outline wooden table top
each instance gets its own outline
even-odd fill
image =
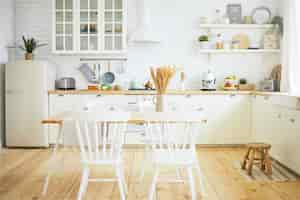
[[[208,121],[198,112],[180,112],[176,115],[177,112],[129,112],[127,118],[126,123],[138,124],[147,123],[145,122],[152,123],[161,123],[165,122],[172,123],[181,123],[185,122],[196,123],[205,123]],[[99,113],[89,112],[78,112],[66,111],[55,116],[47,119],[42,120],[42,124],[57,124],[61,125],[65,121],[70,121],[83,120],[90,119],[91,121],[95,121],[111,123],[123,123],[126,121],[120,120],[116,115],[116,120],[112,114],[118,114],[118,112],[108,112],[104,114],[99,115]],[[108,117],[105,117],[105,114],[109,114],[108,113],[112,116]]]

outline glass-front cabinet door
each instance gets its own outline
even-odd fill
[[[126,46],[126,38],[125,11],[124,0],[54,0],[55,8],[55,37],[54,51],[60,53],[66,53],[70,52],[75,53],[124,53]]]
[[[75,24],[74,15],[74,1],[72,0],[54,0],[55,13],[54,14],[54,29],[55,35],[53,39],[54,41],[54,47],[55,51],[60,52],[73,52],[75,49],[74,25]]]
[[[79,25],[80,39],[79,41],[80,43],[79,47],[81,52],[97,52],[100,50],[99,45],[99,37],[100,39],[99,29],[100,25],[99,20],[100,11],[98,0],[80,0],[80,4],[79,13],[80,16],[79,21],[80,27]]]
[[[125,39],[124,30],[125,26],[124,25],[124,8],[123,4],[124,4],[123,0],[105,0],[104,3],[104,51],[121,51],[123,50],[125,45],[124,43]]]

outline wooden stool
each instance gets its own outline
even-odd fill
[[[243,161],[242,166],[241,166],[244,171],[247,167],[247,170],[249,175],[252,175],[252,172],[253,164],[260,164],[261,170],[265,172],[266,174],[271,175],[272,173],[272,163],[269,154],[269,150],[271,149],[271,145],[270,144],[258,143],[250,143],[252,144],[248,144],[247,147],[248,149]]]

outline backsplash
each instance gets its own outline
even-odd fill
[[[125,73],[118,75],[119,81],[129,81],[134,78],[139,82],[143,82],[150,78],[149,69],[150,66],[164,65],[175,65],[179,67],[183,67],[187,77],[186,88],[193,89],[199,89],[201,86],[202,73],[210,69],[216,74],[218,86],[222,83],[225,76],[231,75],[235,75],[239,78],[246,78],[248,82],[258,84],[260,80],[268,77],[273,66],[280,63],[280,54],[216,54],[208,55],[199,53],[199,45],[196,38],[203,33],[199,26],[201,17],[206,16],[212,19],[216,8],[220,8],[224,12],[226,3],[241,3],[243,6],[243,15],[250,15],[253,8],[260,6],[268,6],[275,14],[279,6],[279,0],[251,0],[253,1],[239,0],[230,1],[218,0],[203,1],[195,0],[186,1],[178,0],[151,0],[151,18],[153,30],[157,30],[162,42],[154,45],[133,45],[129,44],[127,56],[128,60],[123,64],[126,68]],[[31,35],[43,41],[48,41],[51,45],[52,35],[52,22],[51,1],[29,0],[16,0],[16,37],[19,39],[23,35]],[[37,59],[46,59],[57,65],[57,77],[71,76],[76,78],[77,84],[77,88],[87,88],[87,82],[77,69],[80,65],[82,56],[61,56],[51,54],[51,46],[37,51]],[[136,20],[136,0],[128,0],[128,34],[130,35],[135,29],[137,23]],[[176,88],[179,77],[178,73],[169,87]],[[22,54],[17,53],[17,58],[21,58]],[[111,68],[114,69],[114,63]]]

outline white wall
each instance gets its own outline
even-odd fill
[[[276,64],[280,63],[280,56],[276,54],[224,55],[212,55],[210,61],[207,55],[203,55],[199,54],[196,39],[203,32],[199,27],[199,20],[201,16],[208,16],[212,18],[216,8],[221,8],[224,12],[226,3],[243,3],[243,15],[250,15],[253,8],[264,5],[270,7],[275,14],[278,9],[279,0],[208,0],[191,0],[187,1],[179,0],[149,0],[153,28],[157,30],[162,39],[162,43],[158,45],[150,46],[141,45],[137,46],[129,46],[128,52],[127,73],[124,79],[130,79],[135,76],[142,82],[149,77],[149,66],[153,65],[170,64],[176,64],[184,67],[187,74],[188,81],[187,86],[190,88],[200,88],[201,74],[209,69],[213,69],[220,84],[225,76],[234,74],[240,77],[247,78],[249,81],[257,84],[262,79],[268,76],[272,67]],[[52,21],[51,0],[44,1],[38,0],[16,0],[16,17],[17,29],[16,31],[17,39],[20,39],[23,34],[35,36],[40,40],[47,41],[51,44],[52,32]],[[50,59],[54,63],[58,64],[58,76],[73,76],[77,78],[77,85],[80,89],[86,87],[86,83],[82,77],[76,69],[79,65],[79,56],[55,56],[50,53],[50,46],[39,51],[37,57]],[[139,0],[128,0],[128,27],[129,35],[133,31],[136,25],[136,2]],[[256,38],[261,34],[247,31],[250,36]],[[228,32],[227,37],[234,33]]]
[[[9,60],[8,52],[6,46],[14,43],[15,33],[15,24],[14,20],[15,12],[15,4],[14,0],[3,0],[1,1],[0,12],[0,25],[1,23],[0,30],[0,148],[2,143],[4,136],[3,138],[4,128],[4,76],[4,66]]]

